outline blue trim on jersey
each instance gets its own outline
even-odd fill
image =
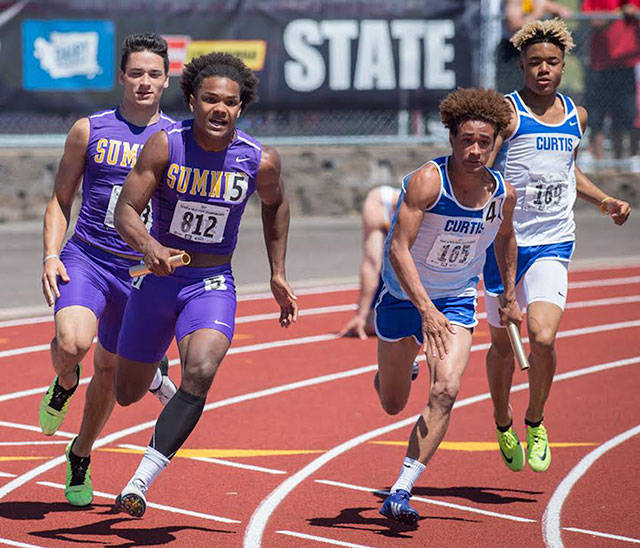
[[[385,290],[375,307],[375,326],[378,336],[384,340],[395,341],[412,336],[421,344],[423,343],[422,320],[419,312],[411,301],[398,299]],[[446,297],[432,301],[436,308],[448,318],[450,322],[472,329],[478,322],[476,316],[476,297]]]
[[[425,211],[432,213],[449,216],[459,216],[469,218],[482,218],[483,214],[483,209],[463,208],[457,203],[448,174],[447,163],[450,156],[443,156],[430,161],[439,169],[442,183],[441,192],[440,196],[434,205]],[[496,178],[496,188],[492,197],[498,196],[504,192],[504,185],[502,177],[499,173],[489,168],[486,169]]]
[[[518,247],[516,278],[516,285],[535,261],[542,258],[557,258],[561,260],[569,261],[572,257],[575,241],[571,241],[561,243],[547,244],[535,246],[526,246]],[[486,250],[486,260],[483,272],[483,279],[486,292],[497,295],[503,292],[504,290],[494,251],[494,243]]]
[[[577,109],[574,102],[569,97],[559,93],[556,94],[563,102],[565,114],[565,120],[560,124],[547,124],[540,121],[531,113],[522,100],[517,91],[513,91],[507,95],[513,101],[517,111],[519,119],[518,127],[509,140],[513,139],[518,136],[530,134],[555,134],[572,135],[580,139],[582,136],[582,131],[578,115]]]

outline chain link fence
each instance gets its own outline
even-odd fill
[[[623,70],[603,72],[590,70],[590,49],[594,15],[577,12],[568,23],[577,45],[567,58],[561,91],[571,96],[577,103],[587,107],[590,114],[590,130],[587,135],[588,143],[598,139],[599,152],[592,156],[583,152],[581,162],[597,161],[601,165],[619,165],[620,161],[633,161],[633,166],[640,172],[640,158],[637,145],[640,134],[640,116],[636,114],[637,88],[634,66]],[[449,134],[440,126],[438,112],[360,109],[348,110],[318,110],[264,111],[251,109],[240,120],[239,127],[267,142],[293,144],[386,142],[400,144],[407,141],[445,143]],[[0,113],[0,146],[36,146],[61,145],[63,137],[77,118],[88,113],[61,116],[42,112],[18,112],[6,111]],[[478,57],[481,68],[482,85],[495,85],[496,89],[505,93],[522,87],[522,77],[518,66],[519,57],[504,39],[500,42],[501,16],[489,21],[485,15],[484,24],[489,31],[483,38],[484,55]],[[176,119],[187,117],[189,112],[168,112]],[[599,14],[598,19],[613,20],[620,16]]]

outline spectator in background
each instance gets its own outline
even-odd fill
[[[502,38],[497,48],[496,76],[497,88],[501,93],[507,93],[521,85],[521,75],[519,69],[519,53],[510,42],[510,37],[527,23],[544,18],[546,16],[554,16],[562,18],[572,17],[572,10],[560,3],[549,0],[504,0],[503,5],[504,18],[502,27]]]
[[[640,60],[640,0],[583,0],[582,7],[583,12],[601,12],[622,13],[624,19],[594,19],[592,23],[590,57],[590,65],[586,80],[587,95],[586,101],[589,112],[592,134],[590,146],[593,157],[598,160],[602,159],[604,154],[604,120],[608,113],[611,119],[611,135],[614,157],[618,159],[623,157],[624,147],[624,138],[628,133],[630,141],[629,156],[638,154],[638,140],[633,128],[636,115],[636,88],[634,67]]]

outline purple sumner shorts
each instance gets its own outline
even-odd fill
[[[58,281],[60,296],[55,303],[55,313],[68,306],[82,306],[91,310],[99,320],[98,329],[98,341],[110,353],[116,353],[118,337],[125,308],[131,289],[131,279],[127,269],[140,261],[123,258],[97,248],[73,236],[65,245],[60,256],[71,281],[65,283]]]
[[[206,328],[218,330],[231,341],[233,337],[235,324],[236,300],[235,286],[230,264],[215,267],[199,268],[182,267],[175,270],[173,274],[163,277],[149,274],[143,277],[140,284],[134,283],[124,316],[118,346],[118,354],[127,359],[144,363],[154,363],[160,360],[169,346],[174,335],[177,341],[196,330]]]

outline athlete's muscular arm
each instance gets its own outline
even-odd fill
[[[510,321],[520,325],[522,318],[521,312],[516,300],[515,289],[515,282],[517,263],[517,244],[512,222],[516,199],[516,193],[511,185],[505,182],[506,192],[505,202],[502,209],[503,217],[501,224],[494,241],[494,247],[496,260],[504,286],[504,305],[500,306],[499,310],[501,322],[505,325]]]
[[[443,359],[448,352],[450,333],[455,333],[455,329],[444,315],[438,311],[430,299],[421,281],[410,250],[414,243],[427,208],[434,204],[438,197],[440,189],[440,176],[437,168],[430,164],[420,169],[413,174],[406,185],[404,200],[398,209],[396,223],[390,245],[389,258],[404,290],[421,315],[424,340],[424,350]]]
[[[125,242],[135,249],[144,254],[144,262],[151,272],[157,275],[168,275],[175,269],[169,262],[169,257],[182,251],[163,246],[149,234],[140,216],[161,179],[168,160],[168,139],[164,130],[149,137],[135,165],[126,178],[114,212],[114,223],[116,229]]]
[[[53,193],[45,212],[43,234],[43,272],[41,278],[43,293],[49,306],[53,306],[55,299],[60,296],[57,284],[58,276],[65,282],[69,281],[68,273],[58,256],[60,252],[65,234],[69,224],[72,205],[85,169],[86,159],[86,151],[89,139],[90,127],[88,118],[82,118],[75,123],[67,135],[63,154],[55,177]]]
[[[617,225],[621,225],[625,223],[631,211],[630,205],[625,201],[612,197],[608,196],[598,187],[576,166],[575,168],[576,184],[577,193],[579,197],[591,203],[602,207],[603,211],[612,218]],[[588,116],[586,109],[582,107],[578,107],[578,114],[583,134],[586,129]]]
[[[279,154],[274,148],[264,147],[262,153],[257,179],[257,191],[262,203],[262,217],[263,231],[271,272],[271,290],[281,310],[279,321],[281,326],[286,327],[297,320],[298,314],[297,298],[286,279],[285,264],[288,233],[290,216],[288,199],[285,193],[281,175],[281,167]]]
[[[365,331],[367,321],[379,281],[380,272],[382,267],[383,247],[387,229],[383,212],[383,206],[379,187],[369,192],[363,205],[362,216],[363,250],[363,255],[360,267],[360,292],[358,302],[358,310],[354,316],[340,332],[338,336],[356,336],[362,339],[366,339],[367,335]]]

